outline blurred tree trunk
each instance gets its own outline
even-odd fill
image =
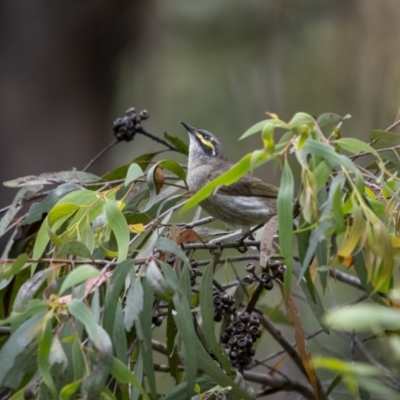
[[[66,0],[49,1],[43,0],[25,1],[1,0],[0,5],[0,130],[1,134],[0,157],[0,182],[20,176],[73,168],[82,168],[104,145],[112,140],[109,128],[112,118],[110,114],[117,75],[117,63],[127,43],[136,47],[145,36],[146,28],[145,18],[152,15],[147,11],[153,2],[124,0],[113,1],[101,0],[70,1]],[[0,206],[9,203],[12,196],[10,189],[6,191],[0,187]]]

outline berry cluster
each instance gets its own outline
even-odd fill
[[[202,274],[197,268],[197,261],[193,260],[191,260],[190,263],[191,268],[190,269],[190,277],[191,285],[192,287],[196,285],[196,279],[197,277],[202,275]]]
[[[247,284],[251,284],[255,281],[261,282],[266,290],[271,290],[273,287],[273,279],[279,279],[283,281],[284,275],[286,269],[282,264],[274,265],[269,264],[267,267],[262,267],[262,272],[260,275],[255,272],[256,268],[254,264],[250,263],[246,266],[246,271],[250,274],[244,277],[244,282]]]
[[[131,141],[134,137],[137,132],[142,131],[141,121],[145,120],[149,118],[149,113],[145,110],[140,111],[139,115],[136,114],[136,110],[132,107],[126,111],[126,115],[115,120],[112,125],[112,129],[116,138],[120,141],[124,140],[127,141]]]
[[[260,324],[258,318],[252,316],[247,312],[243,312],[230,324],[225,327],[225,330],[221,337],[221,342],[225,344],[225,348],[233,364],[243,368],[251,362],[255,352],[252,344],[261,336],[261,332],[259,328]]]
[[[222,292],[218,288],[213,288],[213,300],[215,313],[214,316],[214,321],[219,322],[222,320],[223,314],[232,315],[236,313],[236,308],[234,298],[226,293]]]

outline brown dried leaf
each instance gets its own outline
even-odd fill
[[[288,354],[287,353],[276,363],[274,364],[269,373],[270,376],[272,376],[279,370],[281,366],[288,358]]]
[[[275,254],[273,242],[274,240],[274,236],[278,229],[278,223],[277,216],[274,216],[267,222],[264,228],[261,239],[260,244],[260,265],[265,268],[270,258]]]
[[[163,170],[159,167],[157,167],[154,172],[154,175],[153,175],[156,192],[156,194],[159,194],[164,184],[164,175]]]
[[[202,240],[198,233],[192,229],[185,229],[179,233],[179,237],[177,239],[176,243],[179,245],[186,243],[193,242],[197,240],[203,241]]]
[[[309,353],[305,332],[293,297],[290,293],[285,302],[285,304],[287,311],[289,321],[294,324],[295,334],[295,341],[297,345],[303,364],[315,393],[315,394],[318,399],[318,388],[316,375],[313,367],[311,354]]]
[[[316,275],[317,277],[318,269],[318,262],[316,257],[314,257],[311,263],[310,268],[310,273],[312,281],[314,282]]]

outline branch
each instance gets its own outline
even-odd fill
[[[282,334],[282,333],[272,322],[269,318],[262,314],[259,314],[259,319],[261,324],[271,335],[283,348],[296,365],[305,376],[309,379],[307,372],[304,367],[303,362],[300,356],[293,346],[290,344]],[[324,390],[318,378],[316,377],[318,388],[318,400],[324,400],[327,398]]]
[[[293,381],[287,378],[283,378],[273,377],[270,375],[257,372],[249,371],[244,370],[243,375],[244,379],[251,382],[258,383],[263,385],[267,385],[279,391],[293,391],[297,392],[301,394],[305,397],[310,400],[316,400],[313,390],[309,387],[299,382]],[[167,347],[162,343],[152,339],[152,349],[168,357],[167,351]],[[156,371],[163,372],[169,372],[170,370],[169,366],[161,364],[155,364],[154,367]],[[178,369],[184,370],[183,366],[178,366]]]
[[[249,241],[239,242],[234,242],[218,243],[212,242],[214,243],[197,243],[183,244],[181,245],[183,250],[201,249],[216,250],[226,249],[231,248],[238,249],[242,247],[243,247],[243,243],[246,247],[259,247],[260,245],[260,241],[248,240]]]
[[[103,149],[92,159],[89,162],[82,170],[84,172],[88,170],[97,160],[113,147],[121,141],[117,139],[116,140],[108,145]]]
[[[331,269],[330,271],[329,269],[329,275],[335,279],[342,282],[354,287],[360,290],[365,291],[366,291],[365,287],[363,286],[361,282],[358,278],[346,273],[339,271],[335,269]],[[382,297],[388,297],[385,293],[378,291],[377,294]]]
[[[160,138],[144,130],[142,126],[141,128],[136,130],[136,133],[141,134],[157,142],[158,143],[162,144],[168,148],[169,150],[179,152],[179,150],[174,146],[169,143],[163,139]]]

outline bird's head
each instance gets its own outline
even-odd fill
[[[216,136],[209,132],[205,130],[201,129],[197,129],[184,122],[181,122],[188,132],[190,140],[189,151],[189,159],[195,158],[202,161],[207,162],[207,159],[213,158],[214,159],[226,159],[225,151],[223,146]]]

